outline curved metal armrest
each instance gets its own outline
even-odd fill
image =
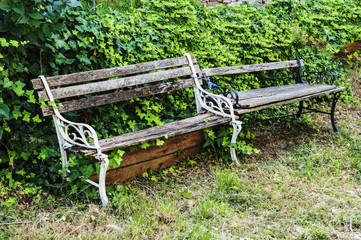
[[[97,149],[99,153],[101,149],[99,145],[99,141],[96,133],[94,129],[90,125],[82,123],[78,123],[70,121],[66,119],[57,112],[53,117],[55,126],[60,135],[63,139],[67,146],[63,147],[69,147],[74,145],[92,149]]]
[[[316,83],[320,84],[327,83],[331,85],[335,84],[334,83],[334,77],[330,72],[326,71],[310,71],[305,69],[302,65],[299,58],[295,58],[298,62],[300,67],[299,78],[302,83],[310,83],[308,84]]]
[[[234,106],[234,105],[231,100],[231,99],[226,96],[218,94],[213,93],[204,89],[199,85],[198,81],[196,81],[195,94],[197,101],[201,106],[204,109],[210,112],[226,117],[232,118],[233,121],[235,121]],[[223,87],[225,88],[219,88],[222,93],[222,91],[226,94],[224,95],[231,94],[233,93],[226,93],[229,88]],[[201,78],[199,77],[193,77],[196,78]],[[235,90],[234,91],[236,94]]]
[[[197,78],[204,80],[202,88],[205,92],[212,93],[213,90],[214,92],[214,94],[220,94],[229,99],[234,100],[235,104],[234,102],[233,107],[238,107],[238,104],[239,96],[235,89],[230,87],[220,86],[210,81],[209,77],[205,76],[205,75],[203,72],[204,77],[194,77]]]

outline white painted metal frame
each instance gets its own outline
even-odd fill
[[[224,117],[231,118],[231,122],[233,126],[234,131],[231,140],[231,144],[233,145],[236,144],[237,138],[242,128],[242,122],[237,120],[233,109],[233,104],[230,99],[224,96],[211,93],[205,90],[201,87],[197,78],[199,77],[196,71],[192,60],[190,54],[186,53],[185,54],[192,72],[192,76],[195,82],[194,92],[197,106],[197,112],[199,112],[203,109],[213,113]],[[231,157],[235,164],[240,165],[239,161],[236,155],[236,152],[233,146],[231,146],[230,149]],[[212,99],[212,101],[209,100]]]
[[[101,162],[99,178],[99,182],[97,183],[88,179],[87,182],[97,187],[99,191],[103,207],[106,208],[108,201],[106,194],[105,179],[106,173],[109,163],[108,156],[102,152],[97,135],[95,131],[90,125],[82,123],[78,123],[70,121],[64,118],[57,109],[54,109],[53,121],[55,126],[60,148],[62,161],[62,167],[67,171],[63,173],[65,177],[66,172],[70,172],[68,169],[66,148],[75,146],[79,146],[91,149],[97,150],[97,153],[93,155],[97,160]],[[46,92],[50,101],[54,103],[54,98],[52,94],[49,86],[45,77],[42,75],[38,77],[40,78],[44,86]]]

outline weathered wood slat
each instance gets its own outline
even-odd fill
[[[273,94],[268,96],[252,98],[239,101],[238,104],[243,108],[253,108],[258,106],[270,104],[276,102],[281,102],[290,99],[296,98],[313,94],[319,92],[327,91],[328,90],[334,89],[337,87],[333,85],[316,85],[312,86],[305,84],[305,85],[299,88],[300,89],[295,89],[291,91],[287,91],[281,92],[277,94]]]
[[[204,141],[204,134],[202,130],[189,133],[180,135],[164,140],[164,144],[159,146],[153,145],[146,149],[138,149],[132,152],[125,153],[122,157],[122,161],[119,167],[125,167],[147,161],[161,157],[164,155],[168,155],[170,154],[179,152],[181,150],[193,147],[198,145],[202,145]]]
[[[290,68],[299,67],[298,61],[294,60],[290,61],[277,62],[269,63],[245,65],[244,65],[225,67],[220,67],[204,69],[202,71],[208,76],[218,76],[235,74],[246,73],[262,71],[269,70],[274,70],[279,69]],[[301,64],[303,65],[303,60],[301,60]]]
[[[187,76],[191,76],[191,71],[189,67],[184,67],[180,68],[172,69],[162,71],[133,76],[116,79],[84,84],[75,86],[71,86],[52,90],[51,91],[55,99],[60,99],[69,97],[80,96],[87,94],[97,93],[131,86],[144,84],[166,80],[181,77]],[[44,90],[38,93],[39,98],[44,97],[45,101],[49,100]]]
[[[109,184],[116,182],[123,181],[144,172],[149,168],[155,169],[168,167],[181,160],[191,155],[195,155],[201,151],[204,140],[203,130],[190,133],[181,135],[165,140],[164,144],[160,146],[154,145],[146,149],[138,149],[132,152],[126,152],[122,157],[122,161],[119,167],[115,168],[110,168],[107,172],[106,183]],[[98,179],[95,172],[90,180]]]
[[[165,135],[170,137],[191,132],[217,125],[227,122],[230,122],[230,118],[224,118],[220,116],[216,116],[211,113],[204,113],[193,117],[170,123],[159,126],[154,127],[118,136],[111,138],[99,140],[99,143],[103,151],[109,151],[114,149],[123,148],[134,145],[141,144],[141,143],[165,137]],[[74,154],[91,155],[95,153],[94,150],[76,147],[71,148],[66,149]]]
[[[202,147],[203,146],[199,145],[197,146],[185,149],[179,156],[172,154],[165,155],[161,157],[156,159],[122,168],[118,168],[107,172],[106,179],[106,184],[110,184],[116,182],[120,182],[134,177],[139,174],[146,172],[148,168],[154,169],[165,168],[170,167],[176,163],[184,159],[189,156],[195,155],[201,152]],[[89,179],[94,181],[98,181],[96,174]]]
[[[49,77],[46,78],[50,87],[70,85],[71,84],[75,84],[103,79],[114,77],[126,76],[127,75],[147,72],[155,70],[176,67],[188,64],[186,57],[178,57],[176,58],[168,59],[149,62],[130,65],[98,70],[82,72],[78,73],[62,75]],[[39,78],[32,80],[31,81],[34,89],[36,90],[45,88]],[[195,56],[192,56],[192,61],[196,62]]]
[[[64,102],[62,102],[62,106],[58,108],[59,112],[61,113],[93,107],[132,99],[139,97],[143,97],[169,92],[194,86],[194,79],[190,78],[190,79],[181,80],[176,82],[167,83],[151,86],[133,89],[125,91],[115,91],[115,92],[87,98],[83,98]],[[53,108],[51,106],[42,109],[43,116],[54,115]]]
[[[294,89],[298,89],[303,87],[304,85],[308,85],[309,87],[309,84],[302,83],[300,84],[294,84],[278,86],[262,88],[248,90],[242,91],[238,91],[239,100],[243,100],[253,98],[268,96],[270,95],[277,94],[287,91],[293,91]]]
[[[264,109],[271,108],[271,107],[284,105],[300,101],[307,99],[309,99],[320,96],[338,92],[345,90],[345,87],[338,87],[333,89],[304,96],[286,100],[281,102],[277,102],[269,104],[256,107],[252,108],[244,109],[236,109],[234,110],[235,114],[240,115]]]

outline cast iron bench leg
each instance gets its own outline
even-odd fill
[[[335,110],[337,102],[340,96],[340,93],[338,92],[339,93],[335,93],[333,97],[333,101],[332,103],[331,110],[330,114],[332,127],[334,132],[339,132],[338,128],[337,128],[334,117]]]

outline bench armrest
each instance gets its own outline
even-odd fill
[[[96,149],[100,154],[101,150],[99,145],[99,141],[96,133],[94,129],[90,125],[82,123],[78,123],[70,121],[66,119],[57,112],[53,117],[55,126],[57,131],[59,140],[63,145],[64,148],[68,148],[74,146],[78,146],[92,149]]]
[[[232,121],[235,121],[236,117],[234,113],[234,104],[231,99],[233,99],[235,95],[238,103],[238,96],[235,90],[225,87],[221,87],[214,84],[213,86],[217,86],[222,95],[213,93],[202,88],[197,80],[195,80],[196,84],[195,89],[195,97],[198,104],[204,109],[217,115],[232,118]],[[201,78],[199,77],[193,77],[196,78]]]
[[[300,84],[301,83],[307,83],[311,84],[313,83],[322,84],[326,83],[332,85],[334,84],[334,77],[330,72],[326,71],[310,71],[305,69],[302,65],[300,61],[300,59],[296,58],[296,59],[299,63],[300,68],[298,74]]]

